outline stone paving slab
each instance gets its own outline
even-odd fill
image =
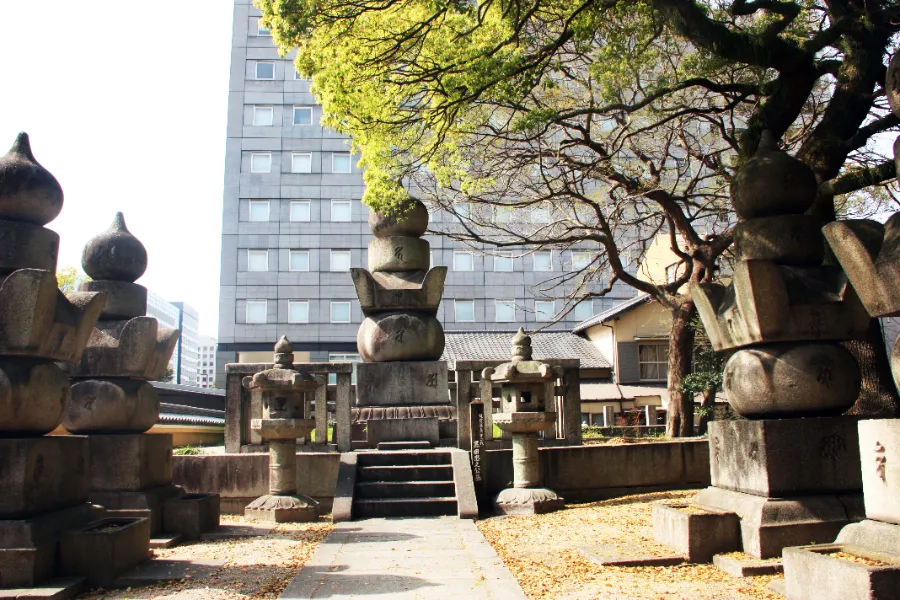
[[[115,582],[115,587],[120,588],[147,586],[162,582],[175,581],[187,578],[200,578],[207,577],[225,564],[224,560],[176,560],[156,559],[146,561],[134,569],[121,575]]]
[[[77,596],[81,591],[87,587],[85,577],[70,577],[50,580],[37,587],[20,589],[10,588],[0,589],[0,599],[5,600],[68,600]]]
[[[375,519],[338,523],[280,597],[286,600],[309,600],[321,598],[388,598],[400,600],[452,599],[481,600],[525,600],[526,596],[500,558],[479,532],[472,521],[450,517],[423,519]]]

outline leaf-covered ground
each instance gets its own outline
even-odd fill
[[[299,571],[331,529],[330,516],[313,523],[279,524],[264,536],[239,538],[223,541],[184,544],[175,548],[153,550],[154,557],[159,559],[225,562],[206,577],[189,576],[177,581],[140,588],[115,590],[92,590],[78,597],[86,600],[110,599],[223,600],[266,599],[277,598]],[[220,522],[224,525],[249,525],[252,521],[240,516],[223,515]]]
[[[568,505],[566,510],[544,515],[490,518],[477,523],[481,532],[500,555],[527,595],[532,599],[673,600],[745,600],[750,599],[783,600],[783,596],[767,591],[767,585],[782,575],[747,578],[738,578],[725,573],[712,565],[682,565],[671,567],[624,568],[599,566],[584,555],[612,547],[626,547],[644,555],[662,556],[674,554],[672,550],[653,541],[651,514],[651,501],[690,498],[697,491],[681,491],[639,495],[580,505]]]

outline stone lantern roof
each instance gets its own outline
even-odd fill
[[[526,335],[524,329],[520,328],[512,340],[512,360],[495,367],[490,375],[490,379],[495,382],[506,383],[531,383],[541,381],[546,381],[556,378],[552,366],[546,363],[532,360],[532,342],[530,336]]]
[[[281,390],[297,392],[315,391],[320,384],[309,373],[297,371],[292,368],[293,358],[293,344],[283,335],[274,347],[275,353],[274,358],[275,368],[264,370],[244,379],[244,386],[249,389],[256,389],[275,392]]]

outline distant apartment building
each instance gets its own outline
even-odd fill
[[[200,336],[199,347],[199,353],[200,359],[199,363],[198,386],[206,388],[215,387],[216,346],[217,342],[216,338],[208,336]]]
[[[169,362],[173,375],[172,383],[194,386],[199,386],[200,355],[199,316],[194,308],[183,302],[169,302],[159,295],[148,289],[147,315],[154,317],[159,321],[160,326],[181,331],[178,342]]]
[[[348,269],[367,266],[367,246],[372,237],[367,221],[369,209],[360,202],[364,189],[362,173],[346,137],[320,125],[322,110],[310,92],[310,82],[297,76],[291,56],[280,58],[269,33],[259,24],[260,13],[249,0],[235,0],[223,201],[223,227],[216,385],[224,388],[224,364],[235,362],[271,362],[274,342],[284,334],[294,343],[296,361],[358,360],[355,335],[363,318]],[[532,329],[552,320],[566,308],[560,300],[535,297],[534,286],[569,271],[580,269],[591,258],[590,250],[498,253],[482,253],[441,236],[427,235],[432,251],[432,265],[448,266],[444,298],[437,315],[447,331],[506,331],[521,325]],[[604,299],[583,303],[567,314],[561,326],[568,328],[635,295],[632,289],[620,284]],[[430,215],[435,227],[455,217],[444,212]]]

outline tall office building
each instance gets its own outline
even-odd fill
[[[199,341],[199,352],[200,358],[198,380],[197,386],[206,388],[215,387],[215,358],[217,342],[216,338],[208,336],[200,336]]]
[[[169,362],[169,367],[174,375],[171,383],[192,386],[200,386],[200,338],[198,329],[199,321],[199,315],[194,308],[183,302],[169,302],[151,290],[148,290],[147,315],[154,317],[159,321],[159,326],[180,331],[180,336]]]
[[[268,32],[259,25],[260,13],[249,0],[235,0],[226,149],[216,387],[224,387],[224,365],[233,362],[270,362],[275,340],[285,334],[293,341],[298,361],[352,360],[356,358],[356,332],[363,318],[348,269],[367,266],[367,244],[372,237],[367,223],[368,209],[360,202],[364,189],[362,174],[349,150],[349,139],[320,125],[321,109],[310,92],[310,82],[297,76],[290,55],[281,59]],[[439,236],[426,236],[432,247],[432,264],[449,266],[443,302],[437,315],[447,331],[510,330],[521,325],[532,328],[550,320],[564,308],[561,301],[535,298],[531,288],[590,258],[590,251],[540,252],[520,257],[484,255]],[[567,315],[563,327],[571,326],[635,294],[624,285],[608,298],[581,305]],[[453,216],[436,212],[431,219],[436,224]]]

